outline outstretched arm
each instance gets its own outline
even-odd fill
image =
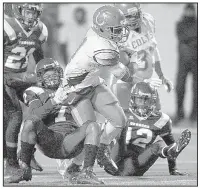
[[[173,85],[171,81],[165,78],[161,68],[161,61],[160,54],[158,48],[156,48],[154,53],[155,59],[155,71],[157,74],[160,80],[161,78],[162,82],[166,87],[168,92],[171,92],[169,91],[173,90]]]

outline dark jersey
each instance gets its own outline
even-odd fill
[[[42,119],[45,125],[52,125],[56,123],[63,122],[67,121],[72,120],[72,116],[71,116],[69,107],[65,106],[63,106],[53,105],[51,99],[54,95],[54,91],[47,89],[46,89],[39,87],[32,86],[25,90],[23,97],[24,99],[25,104],[29,107],[29,114],[37,115],[40,119]]]
[[[170,120],[169,116],[161,112],[151,116],[145,120],[140,120],[136,115],[131,112],[130,112],[128,116],[128,129],[126,133],[126,144],[129,145],[129,144],[138,146],[145,149],[147,147],[152,144],[155,140],[157,136],[161,136],[162,137],[171,133],[172,128],[171,127]]]
[[[27,68],[29,55],[30,55],[36,50],[40,48],[42,43],[47,40],[48,32],[46,27],[40,20],[38,23],[33,29],[28,32],[24,30],[24,29],[20,23],[16,18],[10,17],[5,16],[4,21],[4,72],[22,72],[26,71]]]

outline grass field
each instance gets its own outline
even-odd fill
[[[114,177],[104,172],[105,171],[96,165],[95,168],[95,172],[99,178],[100,178],[105,182],[105,186],[197,186],[197,132],[196,128],[191,128],[192,138],[189,144],[183,152],[179,156],[177,160],[179,170],[188,173],[188,176],[170,176],[168,172],[168,167],[166,159],[159,159],[150,169],[144,176],[140,177]],[[64,186],[70,186],[66,179],[62,179],[62,178],[57,171],[56,164],[56,160],[50,159],[44,156],[38,152],[36,155],[37,160],[42,164],[44,168],[44,172],[39,172],[33,171],[33,177],[31,181],[27,182],[21,182],[18,184],[6,184],[3,186]],[[184,128],[175,128],[174,131],[175,136],[178,137],[178,135]]]

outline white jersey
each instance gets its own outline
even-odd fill
[[[99,36],[91,29],[90,29],[87,34],[80,46],[72,57],[70,61],[67,65],[65,69],[64,78],[64,83],[67,82],[69,86],[69,92],[74,91],[78,91],[86,87],[92,86],[96,86],[104,82],[102,78],[99,77],[99,72],[100,72],[102,68],[116,66],[112,63],[114,62],[108,61],[111,59],[116,59],[116,64],[118,63],[119,57],[119,51],[118,47],[116,43],[110,40],[103,38]],[[100,63],[96,61],[96,57],[102,59],[108,60],[104,62],[104,64]]]
[[[155,59],[154,54],[157,47],[157,43],[155,37],[155,23],[154,19],[151,15],[147,13],[143,13],[143,17],[141,25],[141,32],[139,33],[133,30],[131,30],[127,40],[126,42],[122,44],[120,48],[123,50],[123,49],[127,49],[133,52],[136,52],[132,55],[131,60],[131,62],[136,62],[139,64],[144,64],[143,68],[139,70],[136,74],[138,77],[142,77],[145,79],[147,79],[151,77],[153,73],[153,65],[155,61]]]

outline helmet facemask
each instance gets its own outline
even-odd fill
[[[17,19],[24,25],[25,29],[29,29],[29,30],[36,26],[38,22],[40,16],[42,12],[42,8],[43,9],[41,4],[33,4],[25,3],[27,4],[17,5],[13,5],[13,7],[14,13]]]
[[[43,87],[54,90],[58,88],[60,86],[62,79],[61,79],[63,76],[63,71],[61,67],[57,66],[53,63],[49,65],[47,65],[47,67],[40,70],[39,70],[37,74],[38,80],[40,84]]]
[[[131,111],[132,111],[138,116],[146,119],[147,118],[154,112],[156,106],[155,105],[155,100],[152,96],[151,94],[147,95],[142,95],[134,94],[131,96],[130,105]]]
[[[130,12],[126,15],[125,16],[127,20],[127,25],[131,28],[129,29],[134,29],[132,30],[139,28],[141,24],[142,20],[142,15],[141,8],[138,8],[134,7],[131,11],[129,8],[128,12]]]
[[[116,42],[125,42],[127,40],[129,33],[129,31],[127,27],[119,26],[117,27],[111,27],[107,28],[110,30],[110,39]]]

